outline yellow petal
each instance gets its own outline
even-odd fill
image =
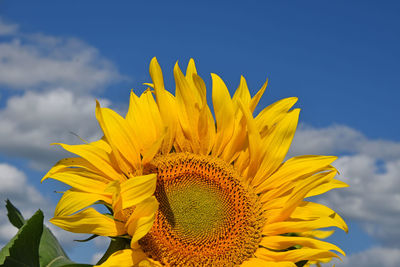
[[[55,216],[59,216],[70,215],[76,212],[93,204],[97,201],[102,200],[107,203],[111,204],[111,195],[101,194],[90,193],[73,190],[69,190],[64,193],[62,197],[58,203],[55,210]]]
[[[252,182],[252,185],[257,186],[267,177],[279,167],[284,159],[289,149],[291,143],[294,136],[298,121],[299,113],[300,109],[294,109],[285,116],[276,126],[269,136],[265,138],[263,147],[265,147],[265,152],[263,156],[263,161],[260,166],[257,173]]]
[[[138,240],[148,233],[152,226],[155,218],[155,214],[157,210],[159,205],[155,197],[153,196],[143,201],[137,205],[136,205],[134,210],[126,224],[127,231],[132,238],[131,243],[132,244],[136,243]]]
[[[259,248],[255,253],[256,257],[266,260],[275,261],[279,262],[280,261],[289,261],[296,262],[304,260],[318,260],[321,258],[326,258],[339,257],[334,253],[329,251],[316,249],[297,249],[281,252],[270,251],[270,250],[263,248]]]
[[[257,194],[267,190],[278,187],[287,182],[292,181],[296,179],[305,175],[311,175],[315,173],[323,170],[333,162],[338,157],[330,156],[320,156],[308,155],[302,156],[294,157],[288,160],[273,174],[269,177],[257,187]]]
[[[191,87],[179,67],[177,62],[174,68],[174,76],[176,84],[176,102],[178,110],[178,116],[181,127],[185,138],[190,142],[191,150],[190,152],[198,153],[199,149],[200,149],[198,139],[198,122],[200,110],[199,107],[200,103],[197,101],[198,97],[196,97],[196,88]]]
[[[345,255],[344,251],[335,245],[327,242],[306,237],[282,236],[267,236],[262,238],[260,245],[269,249],[276,250],[283,250],[294,246],[299,245],[306,248],[310,248],[324,250],[334,250],[344,255]]]
[[[336,174],[336,171],[328,171],[330,172],[321,173],[310,177],[298,183],[288,197],[287,200],[282,208],[279,213],[274,216],[269,216],[268,221],[269,222],[282,221],[289,217],[290,215],[303,200],[307,193],[313,189],[326,182],[331,180]]]
[[[255,119],[256,125],[259,130],[262,137],[264,137],[268,132],[268,131],[272,126],[280,121],[297,101],[297,97],[292,97],[290,98],[282,99],[270,105],[264,109],[259,113]]]
[[[96,168],[86,160],[84,158],[76,157],[74,158],[65,158],[59,161],[43,176],[42,181],[49,177],[53,174],[59,172],[61,172],[71,167],[80,168],[84,168],[93,172],[98,172],[100,171]]]
[[[266,89],[268,82],[268,78],[265,83],[264,83],[262,87],[251,100],[250,105],[250,109],[253,113],[260,100]]]
[[[137,176],[127,180],[126,182],[121,183],[121,195],[123,204],[122,208],[124,209],[136,205],[140,202],[148,198],[153,195],[156,187],[157,175],[155,174],[148,174],[150,175]]]
[[[120,167],[124,170],[125,174],[129,176],[135,172],[133,171],[141,169],[141,162],[139,149],[136,143],[133,133],[134,132],[124,118],[112,110],[107,108],[101,108],[99,103],[100,102],[96,101],[96,117],[108,141],[109,141],[117,160]]]
[[[337,227],[344,230],[342,225],[335,220],[329,217],[323,217],[315,220],[295,221],[290,221],[278,222],[265,225],[262,233],[265,235],[275,235],[294,232],[301,232],[308,231],[316,229],[331,227]]]
[[[167,128],[164,128],[164,130],[162,134],[157,138],[159,139],[154,140],[151,146],[147,147],[147,148],[142,154],[143,156],[142,161],[142,165],[144,166],[152,161],[154,158],[159,152],[161,148],[163,142],[168,133]]]
[[[251,96],[248,88],[247,83],[244,77],[242,75],[241,77],[239,86],[237,89],[232,99],[234,102],[238,102],[239,100],[244,104],[246,108],[250,108],[249,107],[251,100]]]
[[[293,262],[279,263],[274,262],[266,261],[262,259],[256,258],[250,258],[250,259],[244,262],[239,266],[244,267],[279,267],[296,267],[296,266]]]
[[[75,214],[67,216],[57,216],[50,220],[50,222],[59,227],[67,231],[78,233],[86,233],[99,235],[104,236],[115,236],[122,235],[126,233],[123,223],[114,220],[98,212],[94,208],[89,208]]]
[[[336,230],[313,230],[311,231],[301,232],[300,235],[305,237],[309,237],[321,239],[324,239],[332,235],[335,231]]]
[[[325,217],[323,216],[329,217],[337,221],[337,223],[341,225],[340,229],[344,229],[347,233],[348,227],[344,220],[342,219],[340,215],[335,212],[335,211],[324,205],[316,203],[311,202],[303,201],[293,212],[290,216],[291,218],[296,219],[301,219],[305,220],[316,219],[320,217]]]
[[[150,63],[150,74],[153,81],[154,88],[164,88],[164,83],[163,78],[162,71],[156,57],[153,57]]]
[[[250,259],[244,262],[239,266],[244,267],[267,267],[296,267],[296,264],[292,262],[276,262],[268,261],[258,258],[250,258]]]
[[[63,149],[80,156],[85,159],[103,173],[105,174],[105,178],[112,180],[124,180],[123,175],[116,170],[111,162],[111,159],[107,153],[107,152],[102,149],[90,144],[76,145],[70,145],[58,143],[54,143],[57,145],[60,145]],[[42,181],[48,177],[45,176]]]
[[[135,132],[135,134],[140,142],[138,142],[139,147],[142,154],[157,141],[162,133],[164,127],[162,121],[161,116],[156,103],[151,92],[147,90],[138,98],[131,90],[129,109],[126,118],[127,122]]]
[[[315,188],[309,192],[306,196],[307,197],[309,197],[322,194],[333,189],[340,188],[348,187],[349,186],[347,183],[334,179],[333,178],[330,182],[323,184],[316,188]]]
[[[150,65],[150,74],[154,84],[155,93],[157,102],[164,125],[168,127],[168,133],[164,142],[161,149],[164,154],[169,153],[172,147],[174,140],[178,121],[176,104],[175,99],[169,92],[165,90],[164,85],[162,73],[161,69],[158,63],[156,58],[152,58]]]
[[[147,258],[146,254],[140,249],[135,250],[129,249],[122,249],[124,250],[119,250],[110,255],[108,259],[103,263],[101,265],[97,265],[95,266],[104,267],[130,267],[134,266],[143,260]]]
[[[91,145],[101,149],[102,150],[109,154],[111,153],[112,149],[110,145],[106,140],[106,138],[104,135],[102,138],[96,141],[89,143]]]
[[[71,168],[70,170],[56,173],[52,174],[50,178],[60,181],[71,186],[76,189],[87,192],[91,192],[101,194],[103,193],[109,181],[104,178],[104,177],[94,173],[92,173],[86,170],[77,168]]]
[[[248,146],[250,158],[247,175],[249,177],[253,177],[257,171],[261,160],[261,150],[260,146],[261,142],[261,138],[260,136],[254,120],[249,109],[239,100],[239,104],[245,118],[247,127],[248,139]]]
[[[225,84],[220,77],[215,74],[211,74],[212,76],[213,87],[212,92],[212,97],[215,115],[217,127],[217,131],[213,151],[213,155],[217,156],[221,154],[231,139],[235,129],[235,114],[233,104],[228,90]]]

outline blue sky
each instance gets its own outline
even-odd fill
[[[41,6],[32,1],[4,1],[0,2],[0,138],[0,177],[12,177],[29,188],[34,199],[20,192],[16,182],[10,182],[0,190],[2,197],[14,196],[21,205],[29,203],[25,211],[32,212],[35,203],[51,213],[57,198],[53,191],[63,189],[61,184],[49,181],[41,185],[39,181],[48,168],[64,155],[59,149],[47,145],[52,142],[77,142],[71,131],[89,140],[100,136],[94,116],[94,98],[122,113],[126,110],[130,88],[139,91],[146,88],[141,84],[149,81],[148,66],[151,58],[156,56],[162,66],[168,88],[174,90],[172,68],[177,60],[184,69],[189,58],[194,58],[199,72],[210,89],[211,82],[210,73],[219,73],[233,93],[239,82],[240,75],[244,75],[254,95],[268,76],[269,84],[260,106],[264,106],[284,97],[299,96],[298,106],[302,109],[299,128],[290,154],[333,154],[342,156],[337,165],[342,174],[341,178],[352,186],[340,192],[333,192],[318,200],[334,208],[350,223],[349,235],[338,232],[331,240],[345,249],[349,256],[340,266],[347,266],[364,261],[374,267],[375,259],[382,266],[397,266],[400,262],[400,232],[394,224],[400,220],[400,210],[393,204],[399,202],[400,132],[398,107],[400,76],[400,3],[388,1],[334,1],[250,1],[188,2],[122,1],[115,4],[104,1],[67,2],[55,1],[41,1]],[[103,241],[82,246],[85,250],[74,248],[75,244],[65,241],[73,259],[90,262],[93,254],[104,248]],[[8,231],[4,220],[0,219],[0,243],[6,241]]]

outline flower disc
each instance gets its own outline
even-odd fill
[[[261,232],[264,221],[258,199],[249,186],[243,183],[235,170],[223,161],[212,157],[183,153],[175,153],[156,157],[148,167],[147,171],[157,173],[157,184],[155,195],[160,204],[155,221],[149,233],[143,238],[139,242],[145,252],[152,258],[166,265],[215,265],[226,266],[238,264],[253,256],[261,240]]]

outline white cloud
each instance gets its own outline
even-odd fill
[[[4,20],[0,18],[0,35],[6,35],[15,34],[18,30],[18,26],[17,24],[13,24],[4,22]]]
[[[73,38],[54,38],[41,35],[35,35],[28,38],[19,37],[15,37],[10,41],[0,43],[0,85],[16,89],[49,88],[56,86],[60,86],[68,88],[77,92],[86,92],[103,88],[113,82],[122,78],[112,63],[102,58],[94,47],[89,46],[81,41]]]
[[[360,132],[347,126],[341,125],[334,125],[324,128],[316,128],[302,124],[299,128],[296,134],[294,142],[290,150],[291,155],[310,154],[328,154],[345,152],[346,153],[358,153],[371,156],[378,159],[388,160],[400,158],[400,143],[386,140],[371,140],[367,138]]]
[[[33,89],[51,89],[55,87],[60,87],[67,88],[77,93],[86,93],[98,89],[103,89],[111,83],[122,80],[128,79],[121,75],[113,63],[101,56],[97,49],[76,38],[66,38],[50,36],[39,33],[28,34],[17,31],[18,25],[3,22],[0,17],[0,35],[9,35],[0,44],[0,84],[4,87],[22,90]]]
[[[43,210],[49,210],[52,208],[48,200],[45,199],[32,185],[28,184],[26,175],[13,166],[5,163],[0,163],[0,184],[2,185],[0,188],[0,198],[2,203],[0,203],[0,221],[0,248],[17,232],[17,229],[10,224],[6,216],[7,213],[4,200],[9,199],[23,214],[27,218],[33,215],[35,211],[39,208]]]
[[[95,115],[95,101],[93,97],[89,96],[76,96],[70,91],[62,89],[55,90],[41,93],[28,91],[21,96],[15,96],[8,99],[5,109],[0,110],[0,151],[10,156],[21,157],[29,159],[34,166],[48,168],[51,163],[55,163],[55,158],[59,159],[66,155],[58,147],[48,145],[53,142],[63,142],[71,144],[80,141],[72,132],[89,141],[95,140],[101,137],[101,133]],[[106,100],[101,100],[102,106],[106,106],[110,103]]]
[[[48,146],[53,142],[62,142],[72,144],[81,141],[71,133],[77,134],[84,139],[90,141],[97,139],[102,136],[95,118],[95,98],[92,94],[98,89],[104,88],[111,83],[124,79],[111,62],[102,57],[96,49],[75,38],[63,38],[40,34],[25,34],[18,30],[18,25],[3,22],[0,17],[0,33],[9,35],[0,42],[0,87],[7,88],[24,89],[25,91],[7,91],[15,94],[6,98],[5,105],[0,111],[0,152],[6,155],[28,159],[32,167],[39,169],[45,169],[67,155],[61,148]],[[109,101],[102,99],[100,101],[103,107],[109,105]]]
[[[396,267],[400,266],[400,249],[396,248],[375,247],[365,251],[359,252],[343,258],[343,262],[339,261],[340,260],[335,260],[331,263],[322,266],[332,266],[333,262],[338,267],[352,267],[356,266],[369,267],[377,267],[375,266],[384,267]]]
[[[400,220],[400,177],[400,143],[383,140],[370,140],[359,132],[346,126],[337,125],[320,129],[307,126],[301,126],[296,136],[291,154],[347,154],[338,159],[334,164],[341,174],[338,178],[348,183],[351,187],[333,191],[321,196],[320,200],[324,203],[338,211],[344,218],[357,220],[367,233],[386,246],[400,247],[400,230],[397,225]]]

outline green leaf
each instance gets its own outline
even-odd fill
[[[39,250],[40,264],[41,267],[76,267],[93,266],[86,264],[79,264],[74,262],[70,260],[54,235],[50,230],[50,229],[44,226],[43,233],[41,238]]]
[[[62,266],[75,263],[70,260],[52,232],[44,225],[43,233],[41,239],[39,248],[40,262],[40,266],[45,267],[57,267]]]
[[[43,230],[43,220],[44,216],[41,210],[38,210],[19,230],[18,232],[0,252],[0,262],[1,266],[26,266],[39,267],[39,248],[40,240]]]
[[[24,225],[25,221],[25,220],[20,211],[7,199],[6,201],[7,215],[11,224],[12,224],[19,229],[20,228]]]
[[[43,225],[43,214],[40,210],[26,222],[20,211],[8,200],[6,202],[7,214],[10,221],[15,227],[20,228],[20,230],[0,252],[0,267],[6,266],[21,267],[33,266],[48,267],[90,267],[93,265],[85,264],[79,264],[70,260],[56,238],[50,230],[49,228]]]

